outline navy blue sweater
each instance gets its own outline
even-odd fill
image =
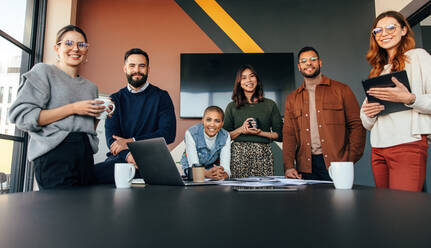
[[[162,90],[150,84],[143,92],[135,93],[131,93],[126,87],[111,95],[112,100],[115,104],[116,108],[112,118],[108,118],[105,123],[105,132],[108,149],[115,140],[112,135],[119,136],[123,138],[135,138],[136,141],[141,140],[158,137],[163,137],[169,145],[175,140],[176,132],[176,120],[173,103],[167,91]],[[129,151],[125,150],[118,155],[125,159]],[[108,152],[107,156],[113,155]]]

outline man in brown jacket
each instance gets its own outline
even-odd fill
[[[365,143],[365,130],[361,123],[359,106],[354,94],[348,86],[344,84],[331,79],[321,74],[320,70],[322,62],[317,51],[311,47],[303,47],[298,54],[298,68],[304,77],[304,82],[300,87],[287,96],[284,116],[283,139],[283,155],[285,171],[285,176],[289,178],[298,178],[318,180],[331,180],[327,169],[332,161],[350,161],[355,162],[359,160],[363,154]]]

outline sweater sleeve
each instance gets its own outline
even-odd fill
[[[431,55],[426,52],[425,50],[421,49],[417,49],[417,56],[414,57],[417,58],[413,61],[417,64],[413,66],[419,66],[420,70],[420,78],[422,85],[423,90],[424,88],[424,94],[416,95],[416,101],[411,105],[406,105],[423,114],[431,114]]]
[[[271,104],[273,105],[272,109],[271,118],[272,124],[271,122],[272,130],[278,134],[278,138],[275,140],[281,142],[282,140],[282,132],[283,124],[281,116],[276,104],[275,103]]]
[[[221,150],[220,157],[220,164],[224,169],[224,170],[228,175],[230,178],[231,174],[230,168],[231,150],[231,140],[229,135],[227,135],[226,143],[225,144]]]
[[[184,141],[186,146],[186,150],[187,160],[189,167],[192,167],[193,164],[199,164],[199,160],[196,148],[196,145],[194,140],[192,136],[188,130],[187,130],[185,134]]]
[[[113,135],[121,137],[126,138],[122,131],[120,123],[120,111],[115,111],[111,118],[107,118],[105,121],[105,131],[106,143],[109,150],[111,145],[115,140],[113,137]],[[130,150],[126,149],[122,151],[117,155],[120,157],[125,161]],[[120,104],[120,101],[119,94],[114,94],[110,96],[114,104]]]
[[[372,118],[368,117],[363,111],[361,107],[360,112],[360,117],[363,127],[368,130],[371,130],[375,123],[377,119],[377,116]],[[365,99],[363,103],[365,103],[366,99]]]
[[[9,112],[9,118],[11,123],[15,123],[18,128],[27,131],[35,132],[40,131],[42,127],[38,123],[40,111],[46,108],[46,106],[50,99],[50,88],[47,69],[47,66],[43,64],[36,64],[32,70],[24,74],[19,87],[17,97],[15,101],[11,106]]]
[[[133,137],[137,140],[141,140],[159,137],[163,137],[166,141],[167,144],[174,142],[176,134],[176,120],[174,108],[172,101],[169,95],[166,91],[162,91],[160,94],[161,99],[161,103],[159,107],[158,114],[158,129],[153,132],[144,134],[144,135]]]
[[[223,128],[227,131],[230,132],[234,130],[235,129],[234,124],[234,119],[232,111],[232,107],[235,105],[232,102],[228,104],[225,111],[224,124]]]
[[[120,137],[124,137],[124,136],[121,129],[120,122],[120,116],[119,111],[115,111],[111,118],[107,118],[105,121],[105,131],[106,143],[109,149],[111,145],[115,140],[112,136],[115,135]],[[117,94],[114,94],[110,96],[114,104],[120,104],[120,100]]]

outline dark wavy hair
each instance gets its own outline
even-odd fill
[[[395,19],[400,24],[401,28],[407,27],[407,31],[406,35],[402,37],[400,42],[397,48],[397,51],[392,61],[392,66],[391,71],[393,72],[403,70],[405,67],[405,62],[407,61],[407,57],[404,53],[411,49],[415,48],[414,34],[411,28],[406,20],[402,14],[396,11],[388,11],[380,14],[375,20],[371,28],[372,31],[376,26],[378,22],[382,19],[386,17],[391,17]],[[385,49],[380,47],[375,39],[374,35],[370,32],[369,50],[366,55],[366,59],[372,67],[368,77],[374,77],[380,75],[383,70],[384,65],[388,64],[388,55]]]
[[[252,66],[247,64],[248,65],[242,65],[237,71],[233,90],[232,99],[235,103],[237,108],[239,108],[248,102],[243,90],[241,86],[241,77],[244,70],[249,69],[250,69],[255,76],[257,80],[257,85],[254,93],[251,98],[252,103],[256,98],[258,102],[262,102],[264,100],[263,95],[263,88],[262,83],[257,73]]]

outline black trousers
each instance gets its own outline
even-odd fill
[[[319,155],[312,155],[312,173],[302,173],[302,178],[308,180],[318,180],[333,181],[330,177],[324,161],[323,155],[321,154]]]
[[[66,137],[64,141],[55,148],[47,153],[39,157],[34,160],[34,166],[36,179],[40,189],[51,189],[82,185],[88,185],[94,183],[94,165],[93,152],[86,133],[76,133],[71,133]]]

